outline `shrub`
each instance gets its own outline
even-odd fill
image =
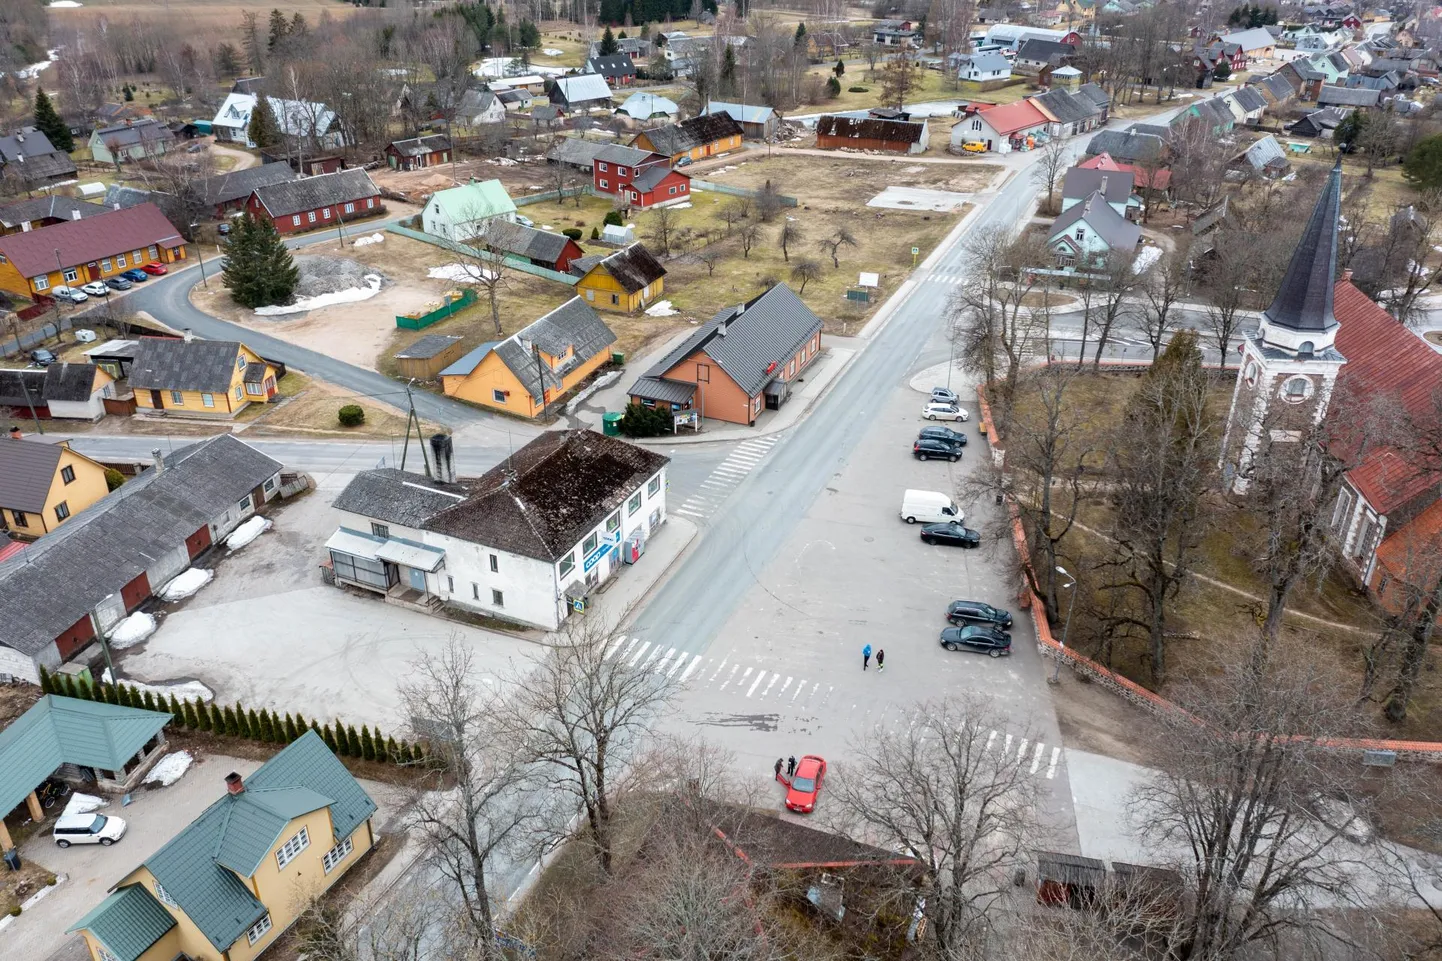
[[[645,407],[639,404],[629,404],[619,423],[619,428],[625,436],[635,438],[660,436],[672,432],[672,417],[669,411]]]
[[[48,694],[57,693],[55,689],[52,685],[51,676],[43,665],[39,667],[39,684],[42,694]]]
[[[10,908],[9,913],[10,917],[18,917],[22,913],[22,909],[19,905],[15,905]]]
[[[376,755],[374,741],[368,727],[363,725],[361,732],[361,754],[364,759],[368,761],[375,761]]]
[[[580,228],[572,227],[570,228],[565,228],[562,232],[564,235],[575,241],[579,242],[583,236],[583,232]]]
[[[45,880],[46,886],[54,886],[58,881],[57,877],[53,875],[49,875]]]
[[[264,728],[256,711],[252,708],[247,711],[247,723],[248,737],[254,740],[269,740],[264,735]]]
[[[848,92],[855,93],[865,93],[869,92],[869,88],[858,86],[853,86],[848,88]]]
[[[113,491],[122,486],[125,481],[124,475],[119,471],[113,468],[106,468],[104,474],[108,491]]]
[[[348,404],[341,407],[338,412],[338,420],[341,425],[347,427],[359,426],[365,419],[365,412],[361,406],[353,404]]]
[[[197,717],[195,709],[191,701],[187,700],[182,705],[182,709],[184,717],[184,726],[188,729],[194,730],[198,728],[200,723]]]
[[[836,77],[828,78],[826,85],[826,95],[830,98],[835,98],[839,96],[841,92],[840,82]]]
[[[603,222],[608,225],[620,226],[624,226],[624,221],[619,211],[612,210],[605,215]]]
[[[600,236],[600,231],[598,227],[593,227],[591,232],[590,239],[594,241],[599,240]]]

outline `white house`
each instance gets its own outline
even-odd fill
[[[991,52],[956,56],[957,78],[964,81],[984,82],[1009,79],[1011,75],[1011,63],[999,53]]]
[[[392,468],[358,473],[334,503],[348,518],[327,543],[335,583],[382,593],[389,602],[432,610],[447,606],[555,631],[575,611],[584,610],[590,596],[625,563],[635,563],[666,519],[666,456],[590,430],[547,431],[475,481],[440,483]],[[435,472],[449,476],[445,462]]]
[[[487,220],[500,219],[515,223],[518,209],[498,179],[476,181],[456,187],[438,191],[431,196],[422,211],[422,228],[424,232],[444,237],[452,241],[467,242],[481,233]]]
[[[345,145],[345,137],[334,112],[323,103],[281,99],[267,96],[267,101],[282,133],[290,137],[312,140],[325,149],[336,149]],[[252,149],[256,146],[249,138],[248,130],[252,113],[259,99],[255,94],[231,92],[222,104],[212,121],[213,132],[217,141],[240,143]]]

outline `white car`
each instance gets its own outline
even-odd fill
[[[80,289],[87,295],[101,297],[108,296],[110,292],[110,288],[102,282],[97,281],[84,284]]]
[[[67,848],[73,844],[98,844],[109,846],[122,838],[127,830],[127,823],[118,817],[90,813],[77,815],[62,815],[57,821],[53,829],[52,835],[57,845],[62,848]]]
[[[63,286],[52,287],[51,294],[55,299],[67,301],[74,303],[81,303],[88,300],[88,295],[79,289]]]
[[[923,408],[922,415],[929,420],[949,420],[965,422],[969,419],[968,412],[964,409],[949,403],[934,401],[929,403]]]

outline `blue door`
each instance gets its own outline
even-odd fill
[[[410,587],[416,590],[423,592],[427,591],[425,572],[421,570],[413,568],[407,568],[409,583]]]

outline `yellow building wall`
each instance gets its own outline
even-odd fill
[[[178,924],[143,955],[139,961],[173,961],[177,953],[182,952],[197,961],[221,961],[221,953],[217,951],[197,926],[184,912],[160,902],[175,919]],[[156,892],[156,880],[146,867],[141,866],[118,882],[117,888],[134,884],[141,884],[160,900]],[[93,948],[93,937],[85,930],[86,943],[92,947],[93,961],[102,961]]]
[[[29,281],[21,275],[17,269],[8,260],[0,264],[0,289],[28,297],[32,293]]]
[[[181,403],[175,403],[170,389],[159,388],[161,405],[159,409],[193,414],[201,416],[232,416],[253,402],[263,402],[265,397],[254,398],[245,392],[243,378],[243,368],[233,362],[230,383],[224,394],[217,392],[212,395],[214,407],[205,407],[202,391],[181,391]],[[138,408],[155,409],[150,388],[134,388],[134,396]],[[247,363],[264,363],[260,356],[242,344],[237,356],[243,357]],[[267,365],[267,375],[274,378],[275,370]],[[241,390],[241,399],[237,400],[234,393],[238,386]]]
[[[76,271],[76,280],[66,280],[62,271],[58,270],[46,272],[48,286],[43,290],[36,290],[32,278],[23,277],[13,265],[7,262],[0,265],[0,289],[31,296],[37,293],[43,294],[57,285],[79,286],[94,280],[109,278],[148,263],[171,263],[187,259],[184,245],[178,247],[179,253],[174,255],[169,248],[156,244],[156,257],[149,256],[149,246],[137,250],[125,251],[97,260],[93,276],[86,264],[77,265],[70,268]],[[119,265],[118,258],[122,254],[126,260],[124,266]]]
[[[40,513],[26,512],[28,526],[22,527],[14,524],[11,505],[0,504],[0,529],[31,537],[51,532],[86,508],[94,504],[108,493],[103,467],[94,461],[68,448],[67,444],[62,444],[63,449],[48,491],[44,507]],[[54,508],[62,502],[66,503],[70,513],[65,519],[57,519]],[[75,480],[67,485],[60,474],[66,466],[74,468]]]
[[[664,277],[658,279],[640,291],[629,293],[598,264],[576,284],[577,293],[593,308],[632,313],[645,302],[657,300],[664,292]],[[619,302],[612,304],[611,294],[616,294]]]
[[[512,372],[495,354],[491,353],[468,375],[442,378],[443,393],[496,410],[533,418],[540,415],[543,409]],[[545,403],[551,403],[579,384],[607,360],[607,353],[603,350],[565,375],[559,389],[546,389]],[[571,349],[558,358],[541,353],[543,362],[552,367],[571,356]],[[504,403],[494,400],[493,390],[510,391]]]
[[[139,957],[139,961],[172,961],[184,951],[178,930],[174,927]],[[80,932],[94,961],[100,961],[101,956],[96,946],[97,940],[88,930]],[[202,956],[196,955],[197,961],[201,961]]]

